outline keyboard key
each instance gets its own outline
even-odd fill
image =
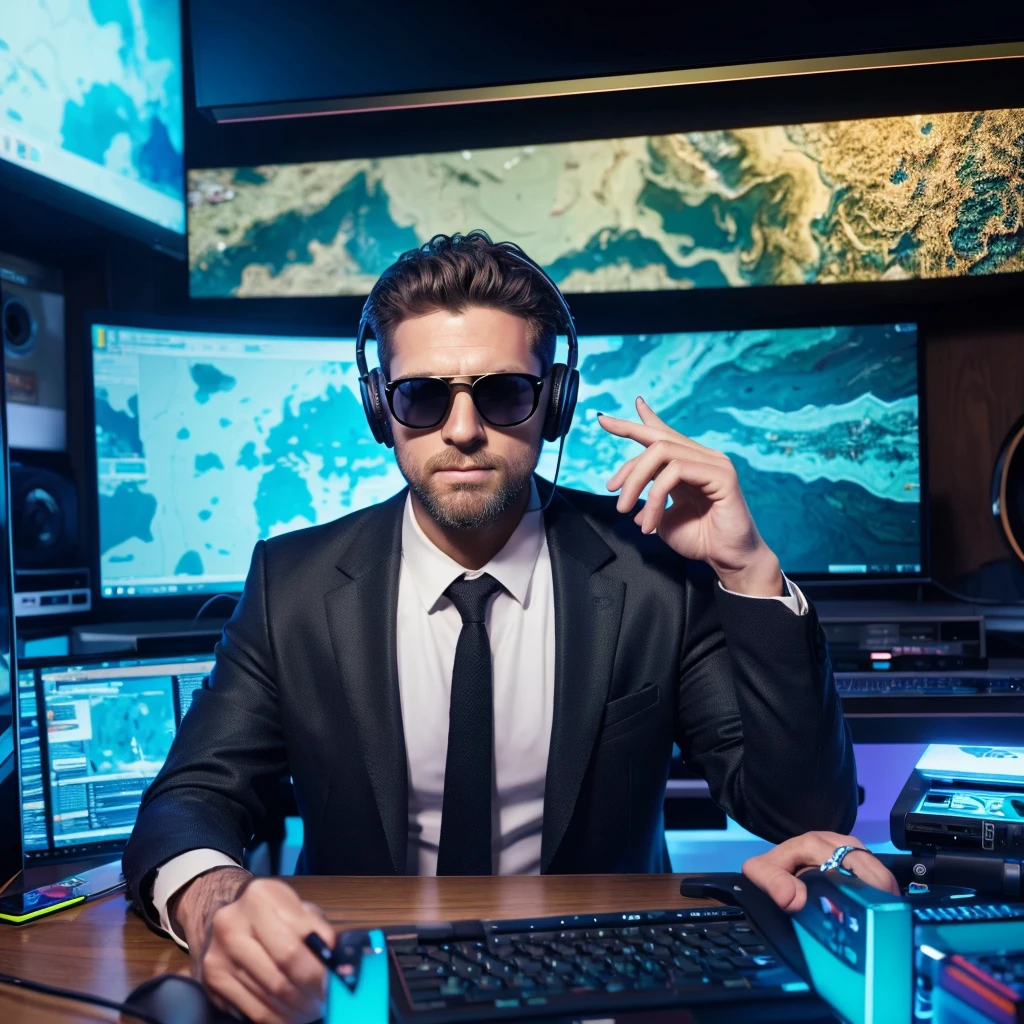
[[[471,963],[458,957],[454,957],[450,968],[455,974],[461,977],[474,980],[479,979],[483,974],[483,968],[478,964]]]
[[[632,990],[633,986],[631,981],[627,978],[622,977],[618,977],[604,984],[604,990],[609,993],[615,993]]]
[[[775,962],[772,958],[765,956],[730,956],[728,959],[731,964],[738,969],[745,970],[758,970],[773,966]]]

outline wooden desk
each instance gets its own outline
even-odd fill
[[[710,901],[687,900],[679,896],[679,875],[597,875],[593,876],[445,877],[308,877],[287,879],[302,897],[321,906],[334,926],[379,925],[480,917],[512,918],[574,912],[600,912],[705,905]],[[13,975],[120,1000],[142,981],[164,972],[188,972],[188,956],[169,940],[155,935],[128,909],[122,894],[86,904],[20,927],[0,926],[0,970]],[[90,1022],[118,1020],[117,1014],[0,985],[0,1020],[30,1024],[57,1019]]]

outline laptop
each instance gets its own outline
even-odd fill
[[[148,656],[107,654],[89,657],[21,659],[18,666],[19,738],[24,865],[119,857],[132,831],[143,794],[161,768],[195,691],[207,680],[214,664],[213,655]]]

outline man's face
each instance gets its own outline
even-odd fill
[[[448,528],[479,528],[495,521],[513,505],[528,484],[539,457],[542,427],[549,393],[547,380],[536,411],[526,422],[512,427],[493,427],[478,414],[469,389],[453,384],[446,418],[438,426],[426,429],[408,428],[391,418],[398,464],[411,488],[435,521]],[[461,313],[439,311],[400,322],[393,335],[390,380],[414,376],[457,376],[468,381],[483,373],[516,372],[539,376],[542,366],[531,350],[528,322],[501,310],[471,306]]]

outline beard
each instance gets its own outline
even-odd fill
[[[450,448],[430,458],[422,467],[407,466],[397,445],[395,451],[399,467],[410,488],[419,499],[432,519],[442,527],[452,529],[478,529],[492,524],[511,508],[529,485],[540,455],[539,448],[523,459],[512,462],[497,455],[478,453],[471,456]],[[498,482],[490,484],[454,484],[443,490],[436,484],[434,474],[444,469],[490,469],[495,471]]]

